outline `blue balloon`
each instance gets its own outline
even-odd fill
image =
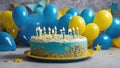
[[[52,4],[47,5],[44,9],[43,14],[43,18],[45,22],[46,25],[52,25],[53,23],[57,18],[58,14],[58,10],[56,6]]]
[[[0,51],[15,51],[16,49],[16,44],[14,40],[11,35],[5,32],[0,32]]]
[[[68,14],[72,14],[73,16],[77,16],[79,13],[79,11],[75,8],[71,8],[65,13]]]
[[[34,21],[38,22],[41,22],[42,20],[42,16],[40,16],[37,14],[31,14],[31,16],[30,14],[27,22],[36,22]]]
[[[120,19],[115,17],[114,17],[112,21],[112,23],[110,27],[106,30],[106,33],[112,38],[116,38],[120,36]]]
[[[33,22],[33,23],[28,24],[21,27],[18,34],[18,37],[21,42],[26,45],[29,45],[29,41],[31,37],[31,36],[35,36],[36,34],[36,29],[38,26],[42,27],[41,23],[37,22]]]
[[[88,24],[90,23],[93,22],[95,15],[94,10],[90,8],[87,8],[83,10],[80,15],[81,16],[83,17],[87,25]]]
[[[110,48],[112,44],[112,39],[109,35],[105,34],[100,34],[95,40],[93,43],[93,48],[96,49],[94,48],[98,45],[100,45],[102,50],[106,50]]]
[[[58,24],[57,25],[59,35],[60,33],[60,29],[62,29],[64,27],[66,31],[65,33],[68,34],[68,27],[69,23],[72,18],[72,15],[70,14],[66,14],[62,16],[59,20]]]
[[[29,23],[30,22],[26,22],[28,18],[28,13],[27,9],[23,6],[17,6],[14,10],[12,15],[13,17],[13,19],[18,27],[20,28],[20,27]]]

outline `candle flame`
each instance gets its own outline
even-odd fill
[[[38,28],[39,32],[41,29],[39,26]]]
[[[52,33],[54,33],[54,29],[52,29]]]
[[[51,29],[52,28],[48,27],[48,30],[51,31]]]
[[[60,29],[60,32],[62,32],[62,29]]]
[[[55,25],[54,29],[57,30],[57,27]]]
[[[70,29],[67,31],[72,32],[72,30]]]
[[[63,31],[65,31],[65,28],[63,26]]]
[[[36,27],[36,31],[38,31],[38,27]]]
[[[46,30],[44,26],[43,28],[44,32]]]

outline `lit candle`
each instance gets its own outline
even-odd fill
[[[52,28],[48,27],[49,35],[51,34],[51,29]]]
[[[60,29],[60,32],[62,36],[62,29]]]
[[[40,35],[42,38],[42,29],[40,29]]]
[[[54,29],[52,29],[52,38],[54,38]]]
[[[44,32],[44,37],[46,37],[46,31],[45,27],[43,28]]]
[[[79,35],[79,28],[77,26],[76,31],[77,29],[76,33],[77,39]]]
[[[72,30],[70,28],[68,31],[68,36],[69,34],[71,38],[72,35]]]
[[[65,28],[63,26],[63,39],[65,39]]]
[[[75,31],[74,27],[72,28],[73,32],[73,38],[75,38]]]
[[[60,29],[61,36],[62,38],[62,29]]]
[[[36,35],[38,36],[39,35],[38,26],[36,29]]]
[[[57,27],[56,26],[54,27],[55,31],[55,36],[57,33]]]
[[[41,28],[39,26],[38,29],[38,36],[41,36],[41,30],[40,32]]]

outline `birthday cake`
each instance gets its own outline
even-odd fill
[[[87,39],[86,37],[74,34],[74,35],[71,33],[67,35],[66,36],[64,31],[62,32],[60,33],[62,34],[57,34],[53,29],[51,34],[49,31],[49,35],[48,33],[47,35],[45,31],[43,34],[39,32],[38,31],[38,35],[36,36],[32,36],[30,40],[30,54],[34,56],[44,57],[55,58],[73,58],[77,57],[82,56],[87,52],[88,47],[87,43]]]

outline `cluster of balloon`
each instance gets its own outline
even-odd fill
[[[120,19],[115,17],[114,17],[112,21],[112,23],[110,27],[106,30],[106,33],[112,38],[116,38],[120,36],[120,30],[119,32],[120,28]]]
[[[13,14],[13,18],[16,24],[20,29],[18,35],[18,37],[23,44],[29,44],[29,40],[32,35],[35,35],[35,32],[34,33],[33,28],[35,31],[35,27],[37,24],[36,22],[41,22],[42,20],[42,18],[36,14],[34,14],[28,15],[28,13],[27,9],[23,6],[18,6],[14,9]],[[34,24],[36,23],[36,25]],[[30,26],[32,27],[29,27]]]
[[[97,14],[96,12],[95,18],[93,22],[98,25],[98,26],[100,30],[100,31],[104,31],[108,29],[112,24],[112,23],[113,18],[112,15],[109,11],[105,10],[103,10],[99,11]],[[97,44],[101,46],[103,50],[104,49],[109,49],[112,44],[112,39],[110,35],[108,34],[110,33],[112,33],[107,31],[108,33],[103,34],[99,34],[99,36],[94,40],[93,44],[93,47],[94,49]],[[114,29],[113,28],[113,30],[114,30]],[[102,41],[101,42],[101,40],[102,40]]]
[[[107,33],[113,40],[113,46],[118,47],[119,49],[120,45],[119,46],[120,42],[119,44],[120,41],[120,37],[119,39],[120,35],[120,30],[119,32],[120,28],[120,19],[116,17],[114,17],[111,25],[106,31],[106,35]]]
[[[86,27],[83,33],[83,36],[87,37],[88,41],[89,47],[91,47],[95,48],[97,45],[98,43],[101,47],[102,45],[102,49],[109,49],[112,44],[112,39],[110,35],[118,37],[119,35],[120,37],[118,30],[120,30],[117,26],[119,25],[116,25],[111,13],[107,10],[100,10],[99,12],[95,13],[93,9],[89,8],[84,9],[81,13],[80,16],[83,17],[84,21],[85,19]],[[100,34],[100,31],[106,31],[105,33],[107,34]],[[111,34],[114,32],[116,31],[118,33],[115,35]],[[112,18],[114,23],[113,25],[112,23]],[[119,22],[119,21],[117,18],[118,22]],[[113,27],[114,25],[114,29]],[[102,40],[104,41],[101,41]]]
[[[120,47],[120,43],[118,42],[120,39],[120,31],[119,33],[120,27],[120,19],[116,18],[113,18],[111,13],[109,11],[105,10],[101,10],[95,14],[94,10],[90,8],[87,8],[83,10],[80,14],[80,16],[78,10],[75,8],[65,8],[61,10],[58,11],[57,7],[55,5],[51,4],[50,4],[46,6],[42,12],[43,16],[41,16],[37,14],[31,14],[30,16],[27,10],[24,6],[18,6],[14,9],[13,13],[10,11],[6,11],[2,13],[1,18],[2,24],[11,35],[15,38],[17,34],[18,30],[18,26],[20,28],[19,30],[18,37],[23,44],[29,45],[29,41],[31,36],[36,35],[36,27],[40,26],[41,28],[45,27],[46,28],[46,32],[48,32],[48,27],[51,27],[53,29],[56,25],[58,29],[58,34],[59,33],[61,32],[59,30],[63,28],[64,27],[66,31],[66,33],[68,33],[68,29],[75,29],[76,32],[77,28],[79,29],[79,34],[84,36],[87,37],[89,46],[90,48],[91,44],[94,49],[97,46],[95,45],[99,45],[103,48],[101,49],[109,49],[112,44],[112,40],[114,45],[115,44],[116,47]],[[105,31],[105,33],[100,34],[100,30],[101,32]],[[12,18],[13,16],[13,20]],[[9,24],[8,22],[9,20]],[[37,12],[37,9],[36,10]]]
[[[16,39],[18,32],[18,28],[14,22],[14,21],[12,17],[12,12],[7,10],[8,11],[4,11],[1,15],[1,20],[2,26],[8,33],[12,35],[13,38]]]
[[[16,45],[14,40],[11,35],[5,32],[0,32],[0,51],[15,51],[16,49]]]
[[[36,35],[36,27],[40,26],[41,28],[46,27],[46,31],[48,27],[54,28],[58,22],[57,18],[58,14],[58,10],[56,6],[52,4],[50,4],[46,6],[43,11],[43,17],[42,17],[37,14],[33,14],[29,15],[27,9],[23,6],[18,6],[14,9],[13,14],[13,18],[16,24],[20,29],[18,35],[19,40],[24,44],[27,45],[29,45],[29,41],[31,36]]]
[[[15,22],[18,27],[21,28],[21,27],[30,23],[33,23],[34,21],[38,22],[36,21],[41,21],[42,19],[39,15],[35,14],[31,14],[30,16],[27,10],[24,6],[17,6],[14,10],[12,15]]]
[[[109,11],[105,10],[100,10],[100,11],[96,13],[95,17],[93,22],[97,24],[99,26],[100,30],[100,31],[104,31],[109,28],[112,22],[112,15]]]

